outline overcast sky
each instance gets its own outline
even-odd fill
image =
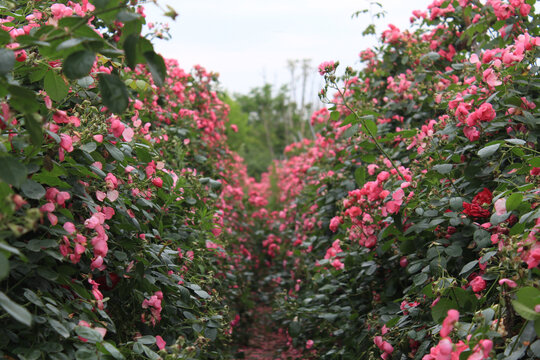
[[[344,65],[358,65],[358,52],[376,43],[374,37],[364,38],[361,33],[370,21],[369,15],[362,15],[358,18],[350,18],[357,11],[369,7],[369,1],[362,0],[158,0],[162,7],[169,3],[179,14],[175,22],[160,15],[164,12],[150,3],[146,4],[147,22],[167,22],[171,29],[172,41],[155,41],[156,50],[165,57],[177,59],[182,67],[186,70],[197,64],[220,74],[221,87],[232,93],[246,93],[252,88],[268,82],[275,84],[290,83],[290,74],[287,68],[287,59],[310,59],[314,69],[323,61],[338,60]],[[378,22],[377,33],[381,33],[389,22],[403,29],[407,28],[412,10],[419,9],[425,10],[432,0],[379,0],[387,13],[386,18]],[[317,91],[320,87],[320,79],[315,75],[309,85]]]

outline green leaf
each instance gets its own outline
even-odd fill
[[[535,342],[530,345],[530,348],[533,353],[536,357],[540,358],[540,340],[536,340]]]
[[[95,351],[85,347],[78,349],[75,353],[75,359],[78,360],[98,360],[98,357]]]
[[[16,248],[5,243],[0,242],[0,249],[19,256],[24,258],[24,255]]]
[[[419,273],[412,278],[413,282],[416,286],[419,286],[425,283],[428,279],[428,275],[425,273]]]
[[[139,160],[147,163],[152,161],[153,158],[147,148],[139,147],[138,146],[135,150],[137,157]]]
[[[462,248],[458,245],[454,244],[446,248],[445,249],[445,253],[449,255],[451,257],[460,257],[462,254]]]
[[[350,114],[342,121],[341,126],[342,126],[353,123],[355,124],[358,123],[358,120],[357,120],[355,115],[354,114]]]
[[[77,84],[82,87],[86,89],[88,89],[93,83],[94,85],[94,79],[90,76],[86,76],[77,80]]]
[[[110,355],[116,359],[120,360],[125,359],[124,355],[112,344],[107,342],[103,342],[102,344],[105,349]]]
[[[206,328],[205,331],[205,337],[213,341],[216,339],[217,335],[217,329],[213,328]]]
[[[27,171],[26,166],[13,157],[8,156],[0,157],[0,169],[3,169],[0,172],[0,179],[11,185],[18,187],[25,181],[27,175]]]
[[[122,10],[116,15],[116,19],[121,22],[125,23],[126,22],[130,22],[136,20],[138,20],[142,17],[138,14],[127,10]]]
[[[535,306],[540,305],[540,290],[536,288],[528,286],[530,287],[525,287],[518,290],[516,294],[517,300],[529,308],[534,312]],[[536,317],[540,318],[540,313],[536,313]]]
[[[144,58],[145,58],[153,79],[155,84],[159,87],[162,87],[167,74],[165,63],[162,57],[153,51],[148,51],[144,53]]]
[[[459,274],[460,275],[464,274],[470,271],[478,264],[478,260],[474,260],[463,266],[463,267]]]
[[[5,44],[9,43],[11,41],[11,37],[9,33],[6,31],[0,29],[0,44],[4,45]]]
[[[65,60],[63,66],[63,71],[67,78],[72,79],[78,79],[87,76],[91,70],[96,58],[96,56],[94,52],[87,50],[83,50],[72,53]]]
[[[70,334],[69,330],[61,323],[59,321],[52,319],[48,319],[49,323],[54,330],[59,334],[65,338],[69,338]]]
[[[14,302],[10,299],[2,292],[0,292],[0,306],[11,316],[18,321],[30,327],[32,323],[32,316],[28,310],[20,305]]]
[[[123,44],[123,48],[125,53],[126,60],[126,64],[132,69],[134,69],[137,64],[137,46],[140,35],[138,34],[130,34],[126,39]]]
[[[207,299],[211,297],[206,291],[202,290],[195,290],[194,292],[200,297],[203,299]]]
[[[138,38],[137,45],[137,63],[144,63],[147,61],[143,54],[147,52],[154,52],[154,49],[152,44],[151,41],[142,36]]]
[[[289,333],[293,338],[298,336],[301,332],[301,326],[299,322],[297,321],[292,321],[289,325]]]
[[[70,186],[69,184],[63,181],[56,175],[49,174],[47,173],[39,173],[32,176],[32,179],[42,184],[46,184],[46,185],[65,188],[69,188]]]
[[[451,198],[450,199],[450,205],[451,209],[455,211],[459,211],[463,209],[463,199],[460,197],[453,197]]]
[[[434,321],[438,323],[441,323],[442,321],[447,315],[448,310],[452,309],[456,309],[458,308],[457,304],[454,300],[447,298],[441,298],[438,303],[434,306],[433,306],[431,310],[432,316]]]
[[[15,64],[15,55],[13,51],[8,49],[2,48],[4,49],[0,49],[0,75],[4,75],[10,72],[13,68]]]
[[[375,122],[373,120],[364,118],[362,122],[362,128],[364,132],[368,135],[376,135],[377,133],[377,126]]]
[[[149,359],[154,360],[161,360],[161,358],[158,354],[153,351],[148,347],[144,345],[142,345],[144,352],[148,357]]]
[[[66,40],[59,44],[56,48],[57,51],[60,51],[74,47],[86,41],[86,39],[78,38],[71,38],[67,40]]]
[[[147,335],[137,338],[137,342],[139,343],[148,345],[149,344],[153,344],[156,342],[156,338],[154,336],[148,335]]]
[[[501,144],[492,144],[494,145],[490,145],[483,148],[478,151],[478,155],[482,158],[485,158],[490,156],[496,152],[499,149],[500,145]]]
[[[88,340],[88,342],[93,343],[97,343],[102,341],[103,339],[102,335],[98,331],[88,327],[84,326],[76,326],[74,331],[78,334],[77,335],[83,338]]]
[[[0,251],[0,280],[1,280],[8,276],[9,274],[10,267],[8,258],[2,253]]]
[[[506,209],[507,211],[511,211],[517,209],[520,204],[522,203],[523,197],[522,193],[513,193],[513,194],[509,196],[506,200]]]
[[[529,164],[534,167],[540,167],[540,157],[534,157],[536,158],[532,158],[529,160]]]
[[[35,92],[25,87],[13,85],[8,87],[8,91],[11,93],[12,97],[10,101],[10,106],[16,109],[22,113],[28,114],[33,113],[38,111],[40,106],[36,99],[36,95]]]
[[[540,313],[538,313],[533,309],[535,308],[530,308],[524,304],[516,300],[512,300],[512,304],[515,311],[522,317],[527,320],[536,321],[540,320]]]
[[[349,138],[357,134],[359,127],[359,125],[358,124],[354,124],[351,126],[346,130],[344,132],[342,135],[343,138]]]
[[[505,143],[506,142],[510,144],[517,145],[525,145],[526,143],[526,141],[521,139],[505,139]]]
[[[433,170],[434,170],[441,174],[447,174],[451,172],[452,170],[452,164],[438,164],[434,166],[433,165]]]
[[[396,135],[398,135],[403,138],[410,138],[416,135],[417,134],[417,130],[413,129],[409,130],[403,130],[396,133]]]
[[[339,119],[340,115],[339,111],[332,111],[330,115],[330,119],[333,121],[337,121]]]
[[[318,317],[326,320],[330,322],[334,321],[338,316],[337,314],[331,313],[322,313],[324,314],[319,314]]]
[[[105,142],[104,145],[107,150],[113,158],[121,162],[124,161],[124,154],[117,148],[112,144],[107,142]]]
[[[119,44],[124,45],[126,40],[129,35],[135,35],[138,37],[140,34],[142,29],[143,21],[140,19],[137,21],[126,22],[122,28],[122,34],[119,41]]]
[[[31,199],[39,200],[40,199],[44,196],[45,196],[46,192],[45,188],[40,184],[31,179],[27,179],[22,183],[21,188],[22,191],[25,196]]]
[[[520,234],[522,234],[525,230],[526,225],[523,223],[516,223],[510,230],[509,235],[512,236]]]
[[[57,247],[58,245],[57,241],[52,239],[34,239],[29,241],[26,247],[30,250],[36,252],[41,251],[44,249],[48,248]]]
[[[114,74],[98,74],[99,86],[103,104],[108,107],[109,110],[114,113],[121,113],[129,106],[129,97],[127,89],[120,77]]]
[[[42,123],[37,119],[41,119],[38,114],[26,114],[25,117],[25,126],[30,136],[31,141],[33,145],[38,146],[42,144],[43,140],[43,136]]]
[[[112,1],[110,0],[90,0],[90,2],[98,8],[104,8]]]
[[[360,167],[356,169],[354,173],[355,180],[359,189],[361,187],[365,184],[366,180],[366,172],[365,168],[361,167]]]
[[[48,70],[48,68],[40,67],[39,66],[36,70],[30,73],[29,78],[32,83],[42,80],[46,74]]]
[[[436,52],[429,52],[421,57],[421,60],[428,59],[433,60],[431,61],[436,61],[440,59],[440,54],[439,54]]]
[[[485,254],[484,254],[480,260],[480,263],[483,264],[484,264],[490,259],[498,253],[498,251],[490,251]]]
[[[69,89],[69,85],[64,82],[64,80],[51,69],[46,74],[44,80],[44,89],[53,101],[60,102],[68,95]]]

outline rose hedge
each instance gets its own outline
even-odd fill
[[[140,32],[146,21],[143,8],[134,1],[82,0],[78,1],[9,1],[0,6],[0,167],[0,278],[2,286],[0,297],[2,325],[0,332],[0,356],[34,359],[160,358],[215,359],[228,357],[223,349],[230,340],[229,310],[224,297],[233,281],[216,277],[222,270],[223,247],[217,244],[223,213],[220,209],[222,184],[233,168],[230,183],[236,185],[238,174],[246,170],[225,145],[225,122],[228,109],[216,94],[216,76],[198,67],[191,74],[183,71],[175,61],[166,60],[154,52],[151,42]]]
[[[500,1],[436,0],[424,11],[413,12],[414,30],[403,32],[391,24],[383,33],[380,46],[360,52],[364,67],[359,70],[348,68],[338,77],[338,63],[324,62],[319,69],[327,83],[320,96],[334,105],[316,112],[311,121],[320,129],[317,138],[290,145],[286,150],[289,159],[275,163],[275,169],[253,190],[249,201],[255,208],[250,217],[256,218],[252,249],[262,248],[265,254],[260,260],[270,267],[259,286],[272,286],[275,290],[275,318],[286,325],[293,345],[306,347],[306,357],[329,359],[381,358],[386,359],[515,359],[540,357],[540,290],[538,281],[540,212],[538,208],[540,179],[538,58],[540,41],[534,1]],[[278,198],[269,205],[264,200]]]
[[[141,34],[145,10],[134,1],[82,0],[78,2],[10,1],[1,7],[0,60],[0,165],[0,216],[1,350],[3,356],[23,358],[227,358],[231,333],[241,340],[253,305],[252,291],[274,288],[275,318],[286,325],[292,346],[305,347],[305,358],[515,359],[539,356],[540,293],[538,282],[539,173],[538,124],[538,22],[533,1],[435,1],[426,12],[414,11],[415,32],[402,32],[393,25],[384,33],[380,46],[360,53],[366,67],[336,76],[337,63],[325,62],[319,67],[327,82],[322,98],[333,92],[332,107],[314,112],[312,122],[320,130],[316,138],[287,146],[288,160],[275,163],[259,184],[248,178],[242,160],[226,146],[225,123],[228,110],[215,91],[215,76],[198,67],[190,74],[156,54],[149,39]]]

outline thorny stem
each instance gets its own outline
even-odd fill
[[[516,347],[523,332],[528,322],[524,322],[523,326],[521,327],[520,331],[515,340],[510,353],[511,354],[513,353]]]
[[[375,136],[370,129],[366,124],[363,118],[350,106],[345,98],[344,94],[334,81],[333,82],[336,89],[340,95],[343,101],[343,105],[360,121],[363,127],[367,132],[372,140],[373,140],[375,144],[378,149],[386,159],[390,162],[392,166],[396,171],[399,176],[401,176],[402,180],[405,181],[405,177],[398,168],[387,152],[383,148],[377,140]]]
[[[173,243],[170,241],[168,241],[164,243],[157,256],[158,258],[161,257],[162,253],[163,253],[167,246],[171,245]]]

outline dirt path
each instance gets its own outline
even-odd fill
[[[272,309],[267,306],[261,305],[253,309],[253,314],[254,320],[249,329],[250,339],[249,337],[248,345],[239,349],[237,359],[257,360],[296,359],[303,359],[302,352],[299,350],[291,348],[287,345],[288,342],[286,333],[281,329],[276,329],[270,316]]]

